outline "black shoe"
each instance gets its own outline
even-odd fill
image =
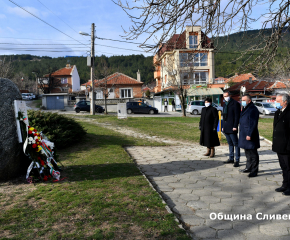
[[[234,160],[227,159],[229,160],[222,162],[226,164],[234,163]]]
[[[290,196],[290,189],[287,189],[287,190],[282,193],[282,194],[286,196]]]
[[[246,168],[238,171],[241,171],[239,172],[245,173],[249,173],[250,171],[250,170]]]
[[[258,176],[256,175],[258,174],[254,172],[250,172],[252,173],[249,173],[248,177],[250,178]]]
[[[284,192],[288,189],[287,188],[282,186],[283,187],[276,188],[275,191],[278,192]]]
[[[239,163],[240,162],[236,161],[233,166],[235,167],[239,167]]]

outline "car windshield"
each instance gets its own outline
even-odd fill
[[[266,108],[275,108],[275,106],[273,104],[269,103],[265,103],[262,105]]]

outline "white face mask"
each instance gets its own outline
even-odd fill
[[[230,99],[230,97],[224,97],[225,101],[229,101]]]
[[[208,107],[212,104],[209,103],[205,103],[205,107]]]

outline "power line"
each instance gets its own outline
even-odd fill
[[[141,45],[144,43],[138,43],[126,41],[113,39],[103,38],[98,37],[97,36],[94,38],[101,40],[105,40],[112,41],[121,42],[134,44]],[[154,45],[150,45],[146,44],[146,46],[150,47],[154,47]]]
[[[61,44],[39,44],[35,43],[27,44],[23,43],[25,44],[21,43],[0,43],[0,44],[9,45],[34,45],[32,46],[37,45],[48,45],[46,46],[54,45],[58,45],[62,46],[67,45],[75,45],[79,46],[80,45],[84,45],[82,44],[63,44],[65,43]]]
[[[63,40],[49,39],[39,39],[25,38],[21,38],[7,37],[0,37],[1,38],[15,39],[19,39],[32,40],[42,40],[57,41],[76,41],[74,40]]]
[[[82,45],[86,45],[70,36],[62,31],[53,26],[40,18],[27,10],[11,0],[8,0],[12,3],[22,9],[28,13],[41,21],[49,26],[63,34],[72,39],[82,44]]]
[[[52,11],[45,5],[39,0],[36,0],[40,3],[47,9],[57,17],[70,28],[75,32],[78,34],[79,33],[64,21],[56,14]],[[84,38],[83,35],[82,37]]]

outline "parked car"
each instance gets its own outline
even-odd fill
[[[201,114],[202,108],[205,107],[205,101],[199,100],[195,101],[190,101],[187,106],[186,111],[186,112],[194,115]],[[219,111],[223,111],[223,107],[216,105],[218,104],[212,103],[212,106],[216,108]]]
[[[128,114],[137,113],[143,113],[156,114],[158,113],[158,109],[155,108],[147,105],[147,104],[139,102],[127,102],[126,104],[127,112]]]
[[[255,105],[261,114],[266,115],[268,115],[275,114],[275,113],[277,110],[274,105],[274,104],[266,102],[256,102]]]
[[[85,111],[90,112],[90,101],[80,101],[74,105],[74,109],[76,113],[79,113],[81,111]],[[95,105],[95,112],[99,113],[103,113],[105,111],[103,107],[98,105]]]
[[[36,96],[32,93],[22,93],[22,99],[25,100],[31,100],[36,99]]]

